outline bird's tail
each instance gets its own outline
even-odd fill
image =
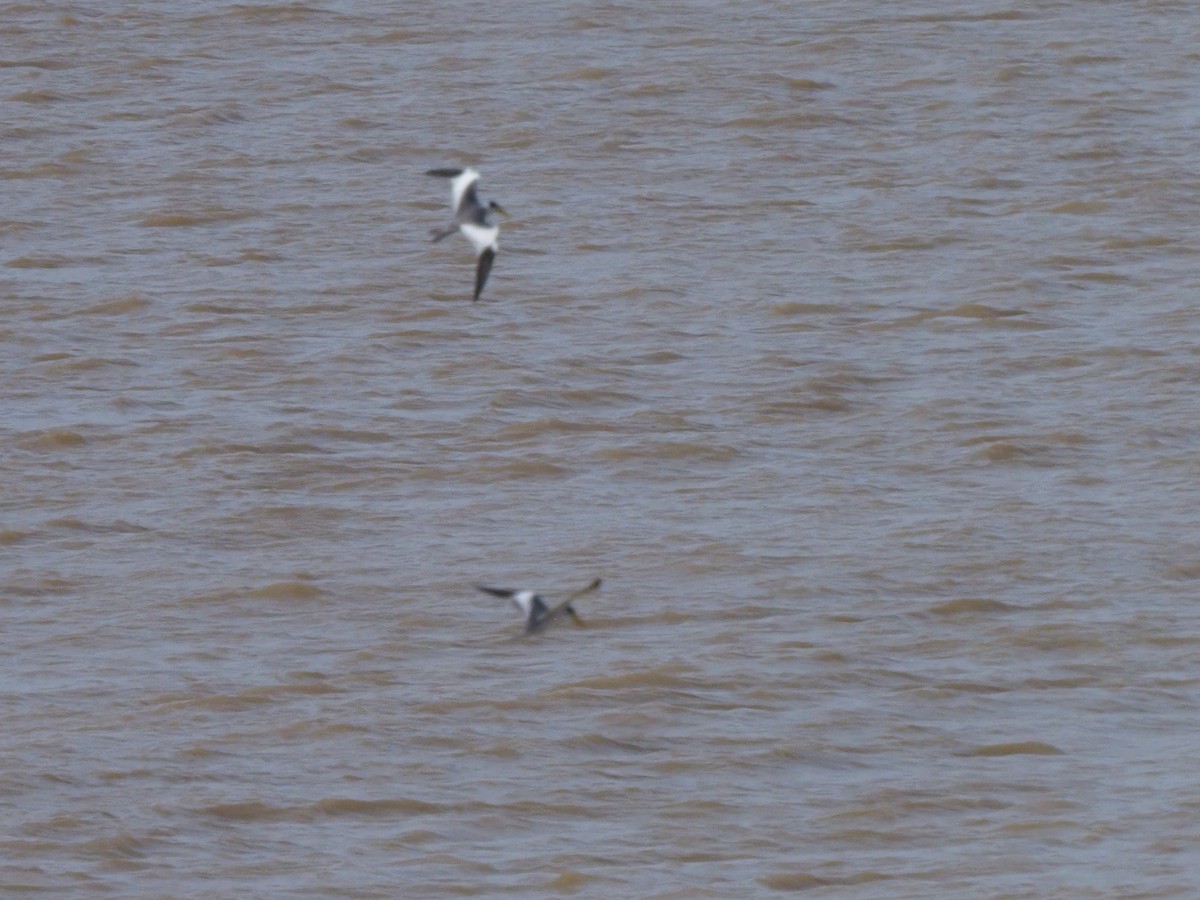
[[[431,229],[431,238],[432,242],[436,243],[449,236],[457,232],[459,228],[457,224],[453,224],[445,227]]]

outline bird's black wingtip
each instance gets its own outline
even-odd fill
[[[457,168],[436,168],[425,171],[425,174],[429,176],[454,178],[462,174],[465,169]]]
[[[477,302],[481,295],[494,261],[496,253],[493,246],[484,249],[480,255],[477,263],[475,287],[473,297],[473,301]]]

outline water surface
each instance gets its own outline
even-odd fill
[[[196,4],[164,0],[115,8],[57,3],[0,5],[1,207],[0,214],[0,414],[1,892],[13,896],[713,896],[1191,897],[1197,888],[1198,430],[1197,290],[1199,13],[1186,3],[763,3],[653,8],[632,4]],[[426,241],[447,216],[445,186],[423,170],[465,163],[482,168],[482,189],[512,212],[483,301],[470,303],[474,260],[465,240]],[[522,640],[518,617],[472,583],[535,587],[559,597],[600,574],[605,588],[579,605],[588,625]]]

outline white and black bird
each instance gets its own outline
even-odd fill
[[[602,581],[598,577],[586,586],[570,595],[567,599],[552,607],[548,605],[543,596],[531,590],[516,590],[490,587],[478,584],[474,586],[479,590],[512,601],[526,617],[525,635],[538,631],[565,615],[571,618],[578,627],[584,625],[571,603],[587,593],[600,588]]]
[[[492,221],[492,213],[509,214],[495,201],[484,202],[478,197],[477,188],[480,173],[472,168],[439,168],[426,171],[427,175],[451,179],[451,207],[454,217],[453,224],[432,230],[432,239],[435,243],[456,232],[461,232],[471,243],[478,257],[473,300],[478,301],[492,267],[498,248],[499,225]]]

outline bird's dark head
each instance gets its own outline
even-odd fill
[[[496,201],[489,201],[489,209],[494,212],[504,216],[508,217],[509,213],[504,209]]]

